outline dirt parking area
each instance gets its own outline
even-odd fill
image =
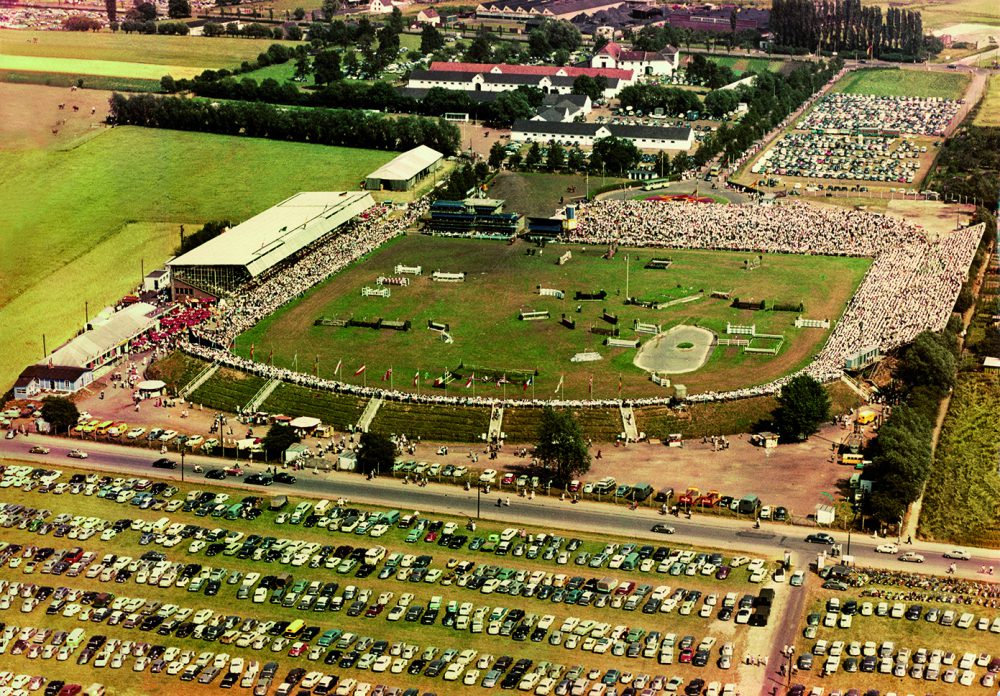
[[[104,128],[102,124],[108,114],[110,92],[34,85],[0,83],[0,150],[31,149],[64,147],[83,135],[97,128]]]

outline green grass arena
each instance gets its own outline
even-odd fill
[[[715,347],[703,368],[678,378],[692,393],[765,383],[804,366],[823,345],[830,331],[792,327],[797,313],[732,309],[729,301],[709,297],[712,291],[727,291],[737,298],[805,304],[804,317],[837,319],[871,263],[866,259],[785,255],[766,256],[759,270],[743,271],[743,261],[751,254],[697,250],[621,249],[613,261],[600,258],[604,249],[574,245],[547,247],[541,256],[527,256],[530,245],[410,235],[393,241],[286,306],[237,339],[236,353],[248,358],[253,344],[256,360],[265,361],[273,353],[273,364],[311,373],[318,355],[318,375],[331,378],[338,361],[343,361],[340,379],[389,386],[382,377],[392,367],[394,388],[430,390],[433,379],[464,364],[466,375],[477,367],[504,372],[517,383],[506,385],[507,397],[531,397],[532,389],[524,390],[516,371],[539,372],[533,384],[537,398],[552,398],[562,375],[565,398],[588,398],[593,377],[593,398],[617,398],[620,374],[625,397],[665,395],[664,388],[651,383],[649,375],[632,364],[637,350],[603,346],[604,337],[590,332],[590,327],[611,328],[601,317],[604,310],[618,316],[622,338],[650,339],[633,331],[633,320],[659,324],[663,331],[677,324],[695,324],[724,335],[726,323],[756,324],[758,333],[784,334],[785,340],[778,355],[750,355],[735,347]],[[361,297],[362,286],[375,287],[378,275],[392,275],[395,264],[422,265],[424,273],[408,287],[391,287],[391,298]],[[318,318],[411,320],[409,332],[313,325]],[[693,296],[698,299],[657,310],[625,305],[627,255],[630,295],[663,303]],[[465,283],[437,283],[429,277],[434,270],[467,272]],[[594,292],[602,289],[610,293],[606,301],[573,301],[575,291]],[[451,343],[426,327],[429,320],[450,324]],[[476,382],[476,395],[501,396],[504,392],[493,383]],[[653,257],[674,259],[668,270],[648,270],[642,267]],[[517,313],[528,310],[549,311],[548,320],[520,321]],[[601,353],[600,362],[571,363],[573,354],[589,351]],[[566,299],[538,295],[537,286],[565,291]],[[452,395],[471,394],[461,381],[448,388]],[[564,251],[572,251],[573,259],[561,267],[555,262]],[[577,322],[573,330],[559,324],[563,313]],[[355,377],[354,371],[364,363],[368,373]]]

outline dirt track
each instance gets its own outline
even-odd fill
[[[99,128],[108,115],[110,92],[35,85],[0,83],[0,149],[15,150],[64,147],[95,128]]]

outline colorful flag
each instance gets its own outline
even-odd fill
[[[465,388],[471,388],[474,382],[475,378],[474,371],[470,376],[468,380],[465,385]]]
[[[533,378],[529,376],[529,378],[524,382],[523,386],[523,390],[526,392],[529,386],[533,385]]]
[[[384,374],[382,380],[383,381],[389,381],[392,375],[392,368],[390,367]]]
[[[559,390],[563,387],[564,381],[564,377],[562,374],[558,383],[555,389],[555,393],[558,394]]]
[[[251,362],[252,361],[254,360],[254,356],[255,348],[254,343],[251,343],[249,354]]]
[[[335,368],[334,373],[336,375],[338,375],[341,369],[342,365],[342,360],[338,360],[338,362]]]
[[[622,390],[622,377],[620,373],[619,377],[618,388],[618,393],[621,394]]]
[[[269,351],[269,353],[268,360],[269,364],[273,365],[273,349],[272,347]]]
[[[362,364],[355,372],[354,375],[357,376],[362,374],[366,369],[366,364]]]
[[[593,377],[591,374],[589,377],[589,388],[590,394],[592,397],[593,393]]]
[[[420,378],[420,373],[418,369],[413,379],[413,386],[417,386]]]

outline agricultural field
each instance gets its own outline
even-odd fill
[[[913,573],[859,569],[846,581],[857,583],[845,590],[810,589],[793,659],[798,669],[790,681],[810,688],[817,685],[847,693],[848,689],[889,691],[922,693],[933,683],[934,693],[959,693],[958,682],[968,670],[969,686],[988,685],[982,681],[995,657],[1000,629],[1000,609],[984,606],[973,582],[923,576]],[[906,598],[882,599],[877,594],[906,594]],[[933,586],[933,593],[910,589]]]
[[[0,668],[84,684],[101,681],[114,694],[212,693],[232,666],[231,659],[278,663],[272,691],[294,667],[366,682],[452,694],[475,693],[502,654],[531,661],[518,678],[508,676],[518,668],[502,667],[498,680],[546,679],[553,689],[577,665],[585,681],[651,681],[657,674],[682,686],[696,679],[736,683],[746,694],[761,674],[741,665],[738,656],[767,640],[768,629],[738,624],[724,606],[757,594],[763,585],[748,580],[759,567],[758,579],[767,582],[772,563],[694,549],[649,531],[628,539],[571,530],[506,529],[499,523],[483,521],[474,532],[465,530],[465,519],[424,512],[414,519],[356,504],[315,512],[312,501],[294,497],[278,513],[267,509],[266,499],[239,504],[240,490],[188,482],[160,492],[152,506],[127,505],[137,492],[123,486],[122,504],[64,485],[51,495],[9,487],[6,501],[51,511],[49,524],[7,529],[4,544],[52,546],[57,554],[76,544],[92,555],[76,569],[47,574],[46,585],[111,594],[107,609],[81,605],[78,598],[45,598],[33,607],[21,598],[0,602],[0,619],[41,630],[34,651],[8,640]],[[90,637],[97,635],[178,650],[143,660],[112,648],[81,658]],[[56,565],[10,553],[9,546],[3,553],[0,582],[25,582]],[[211,679],[177,681],[186,667],[181,650],[192,650],[191,663],[205,650],[220,668]],[[649,560],[634,568],[609,568],[611,553],[594,562],[608,544],[629,544]],[[51,631],[84,630],[83,644],[57,659]],[[205,515],[216,495],[229,495],[237,513],[227,519]],[[152,544],[142,528],[165,516],[169,529]],[[357,558],[378,545],[383,558],[366,563],[341,560],[358,548]],[[74,538],[43,537],[57,517]],[[209,528],[219,528],[236,541],[216,543],[204,538]],[[165,562],[156,568],[138,558],[149,551],[161,554]],[[105,530],[125,514],[135,522],[116,533]],[[285,571],[292,575],[279,590],[263,588]],[[801,590],[778,584],[776,603]],[[314,545],[303,552],[275,550],[276,544]],[[52,487],[66,482],[75,472],[67,469]],[[8,462],[7,477],[17,479],[14,462]],[[735,656],[728,663],[720,658],[724,648]],[[187,499],[202,501],[178,509]],[[102,485],[95,474],[92,493]],[[589,576],[592,589],[579,588]],[[224,628],[223,617],[236,617]],[[598,578],[610,581],[597,589]]]
[[[968,75],[961,73],[934,72],[914,70],[887,69],[885,70],[857,70],[850,73],[843,78],[834,86],[833,91],[851,94],[861,94],[881,96],[939,97],[957,100],[963,96],[970,80]]]
[[[690,250],[662,252],[674,260],[669,270],[644,269],[651,250],[621,250],[612,262],[600,258],[599,250],[577,246],[548,247],[541,255],[527,256],[528,245],[407,235],[392,242],[269,317],[238,339],[237,353],[248,357],[253,344],[257,356],[273,353],[274,365],[292,367],[294,355],[320,355],[319,376],[330,377],[337,362],[344,359],[342,378],[359,383],[376,383],[392,367],[397,388],[411,389],[414,373],[420,371],[420,389],[432,389],[432,381],[449,369],[463,376],[447,388],[450,394],[502,395],[496,382],[508,375],[507,396],[549,398],[564,374],[563,395],[570,399],[588,397],[592,375],[594,398],[617,396],[620,375],[625,396],[664,394],[633,361],[636,350],[603,347],[603,337],[588,330],[613,326],[601,317],[603,310],[617,316],[622,338],[633,338],[633,320],[659,323],[664,330],[679,324],[696,324],[723,335],[727,323],[756,324],[758,333],[783,334],[786,340],[776,356],[745,354],[737,347],[716,347],[703,368],[678,377],[693,393],[765,382],[802,366],[825,342],[827,331],[792,327],[796,312],[755,312],[730,308],[730,301],[708,298],[713,290],[729,291],[732,297],[804,304],[806,316],[838,318],[869,265],[869,260],[788,255],[765,257],[763,272],[742,271],[745,254]],[[359,298],[361,290],[399,264],[422,266],[425,272],[408,287],[392,287],[390,298]],[[412,321],[409,332],[316,325],[317,319],[352,319]],[[661,302],[685,300],[660,311],[624,304],[627,256],[630,294],[641,299]],[[436,283],[429,278],[431,270],[467,272],[465,283]],[[593,292],[603,289],[610,294],[604,302],[573,302],[574,291]],[[437,332],[427,330],[427,321],[447,322],[453,343],[445,343]],[[594,350],[604,357],[599,362],[571,363],[572,355]],[[519,321],[519,311],[549,311],[549,320]],[[537,286],[565,291],[566,299],[537,295]],[[568,250],[574,257],[566,266],[556,265],[557,256]],[[562,314],[577,321],[576,329],[567,329],[558,322]],[[479,376],[472,389],[464,389],[465,378],[479,370]],[[534,375],[534,391],[521,391],[527,375]],[[361,363],[368,365],[365,375],[350,376]],[[494,372],[497,377],[484,384],[481,380]]]
[[[147,273],[172,255],[182,223],[191,229],[208,220],[228,219],[236,223],[299,191],[354,189],[361,176],[393,158],[391,153],[182,132],[125,127],[110,129],[94,125],[87,102],[79,113],[57,110],[56,101],[76,99],[80,92],[26,85],[0,85],[0,96],[13,95],[14,101],[0,99],[0,112],[6,115],[0,130],[5,136],[0,164],[0,208],[5,212],[0,241],[19,252],[0,257],[0,340],[7,347],[0,362],[0,384],[8,387],[25,364],[43,358],[41,336],[45,333],[50,350],[69,338],[84,319],[84,301],[89,302],[92,315],[139,284],[143,264]],[[55,136],[48,131],[61,118],[69,121],[60,128],[79,137]],[[100,101],[101,93],[88,90],[81,98]]]
[[[983,127],[1000,127],[1000,79],[995,75],[988,78],[987,89],[972,125]]]
[[[954,391],[935,454],[934,470],[928,482],[923,500],[919,528],[920,536],[937,541],[979,545],[1000,549],[1000,475],[997,470],[997,443],[1000,439],[1000,421],[997,417],[997,405],[1000,401],[1000,376],[994,373],[962,373]]]
[[[0,29],[0,57],[20,56],[42,59],[68,59],[86,61],[110,61],[114,63],[195,68],[199,72],[205,69],[230,68],[255,57],[273,43],[281,43],[291,46],[298,45],[294,42],[234,38],[210,38],[191,36],[146,35],[103,32],[61,32]],[[155,76],[158,80],[164,73]]]
[[[890,2],[886,0],[877,3],[885,8],[890,6],[900,8],[920,11],[925,31],[940,29],[954,25],[956,21],[970,23],[1000,24],[1000,7],[992,0],[950,0],[946,2],[941,0],[894,0]]]
[[[192,78],[201,72],[203,68],[90,59],[62,58],[43,56],[21,56],[0,54],[0,70],[29,71],[47,73],[66,73],[70,74],[133,78],[152,80],[169,74],[175,78]]]
[[[781,60],[770,60],[763,58],[742,58],[735,56],[710,56],[710,60],[720,65],[728,67],[738,74],[750,72],[759,72],[767,70],[773,72],[778,72],[786,62]]]

